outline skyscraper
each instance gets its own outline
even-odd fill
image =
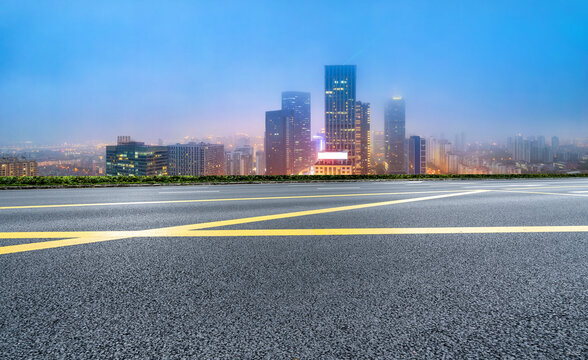
[[[325,67],[325,118],[326,152],[348,152],[350,159],[355,160],[356,153],[355,140],[355,111],[356,89],[356,65],[331,65]]]
[[[409,166],[408,170],[409,174],[427,174],[427,165],[426,161],[427,157],[427,152],[426,143],[425,139],[418,136],[411,136],[409,139]]]
[[[369,173],[371,149],[370,144],[370,104],[356,101],[355,106],[355,133],[356,145],[355,143],[356,151],[356,163],[355,174],[360,174],[365,175]]]
[[[404,147],[405,133],[405,101],[400,97],[395,97],[388,102],[385,109],[385,131],[386,161],[388,165],[388,173],[393,174],[402,174],[406,172]]]
[[[265,144],[264,146],[266,159],[265,164],[267,175],[282,175],[289,174],[290,164],[291,164],[289,150],[289,132],[291,128],[292,116],[287,116],[280,110],[275,111],[267,111],[265,125]]]
[[[291,163],[287,173],[296,174],[312,165],[311,130],[310,93],[304,92],[287,91],[282,93],[282,111],[283,115],[291,117],[291,128],[288,132],[289,139],[288,140],[289,147],[288,151],[291,158]]]

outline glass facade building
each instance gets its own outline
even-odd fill
[[[106,147],[106,175],[144,176],[167,175],[168,157],[168,148],[165,146],[156,146],[146,145],[142,142],[128,141]]]
[[[289,174],[296,174],[308,168],[313,163],[313,159],[311,141],[311,118],[310,93],[304,92],[287,91],[282,93],[282,111],[283,115],[291,117],[291,127],[288,132],[289,137],[288,141],[290,158],[290,165],[287,170]]]
[[[330,65],[325,67],[325,124],[326,152],[340,152],[347,151],[350,159],[355,162],[356,151],[355,146],[356,138],[355,133],[356,129],[355,122],[356,80],[356,65]]]
[[[405,155],[404,147],[405,141],[405,101],[401,98],[392,98],[387,104],[385,110],[385,157],[389,174],[406,174]]]
[[[409,139],[409,170],[409,174],[427,174],[427,162],[426,164],[427,155],[426,140],[418,136],[411,136]]]
[[[293,116],[287,116],[282,110],[266,111],[265,128],[265,142],[264,146],[266,159],[265,164],[267,175],[283,175],[290,174],[291,164],[291,158],[289,142],[291,127],[293,120]]]

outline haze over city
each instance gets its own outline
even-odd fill
[[[331,64],[357,64],[357,97],[372,104],[372,130],[383,130],[385,102],[396,95],[406,99],[406,133],[426,136],[467,132],[468,139],[499,140],[516,134],[570,137],[588,137],[588,3],[584,1],[549,2],[545,1],[406,2],[374,1],[363,3],[348,1],[247,2],[237,1],[210,1],[161,3],[152,1],[123,3],[112,1],[93,3],[6,1],[0,11],[0,144],[24,142],[46,143],[111,141],[123,133],[153,143],[159,138],[172,142],[187,136],[228,135],[240,132],[263,136],[265,112],[279,107],[281,91],[310,91],[313,134],[324,127],[324,66]]]

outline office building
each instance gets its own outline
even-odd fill
[[[24,158],[10,157],[0,157],[0,176],[15,176],[19,177],[24,176],[38,176],[38,166],[36,161],[28,160]]]
[[[131,141],[128,137],[119,137],[118,145],[111,145],[106,147],[106,175],[113,175],[142,176],[149,176],[166,175],[168,163],[168,148],[165,146],[158,146],[146,145],[142,142]]]
[[[288,116],[281,110],[275,111],[267,111],[265,125],[265,142],[264,146],[266,161],[265,160],[266,175],[282,175],[291,174],[292,168],[292,158],[290,146],[290,133],[293,120],[292,115]]]
[[[418,136],[410,136],[408,144],[408,157],[409,165],[408,170],[409,174],[427,174],[427,153],[426,140]]]
[[[178,144],[168,146],[169,153],[168,156],[168,175],[175,175],[206,176],[209,175],[225,175],[225,166],[224,145],[220,144],[192,143],[187,144]]]
[[[286,133],[289,137],[287,140],[288,146],[287,152],[289,153],[290,161],[287,171],[290,174],[297,174],[311,166],[313,161],[311,142],[311,120],[310,93],[304,92],[287,91],[282,93],[282,114],[287,117],[290,117],[291,122],[289,123],[290,127]]]
[[[348,152],[348,159],[354,163],[356,159],[355,111],[356,89],[356,65],[334,65],[325,67],[325,118],[326,152]]]
[[[393,174],[402,174],[406,173],[405,156],[404,146],[405,142],[405,100],[399,97],[395,97],[388,102],[385,109],[385,156],[388,167],[388,173]]]

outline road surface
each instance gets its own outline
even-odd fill
[[[588,179],[536,180],[360,182],[30,190],[0,191],[0,358],[241,358],[245,359],[454,358],[588,358]]]

